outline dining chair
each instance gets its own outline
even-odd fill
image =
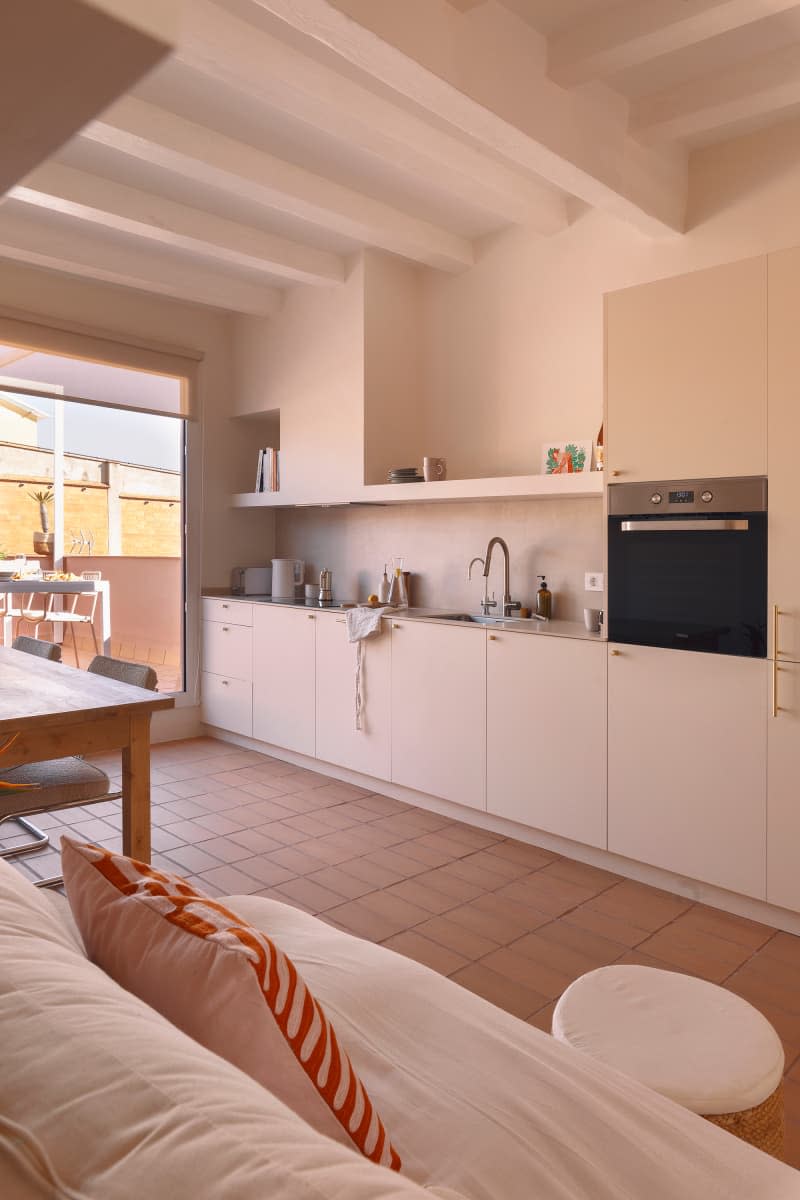
[[[42,639],[33,638],[22,635],[16,637],[12,643],[12,649],[20,651],[55,662],[61,662],[61,646]]]
[[[63,593],[53,592],[44,597],[41,610],[31,607],[23,611],[17,623],[17,633],[22,623],[33,625],[33,636],[38,639],[38,629],[43,623],[61,624],[70,631],[75,659],[75,665],[79,667],[79,658],[75,630],[75,625],[88,625],[94,645],[95,655],[99,654],[100,649],[94,625],[95,614],[100,593],[96,590],[91,593]],[[81,580],[94,582],[100,580],[102,573],[95,571],[88,571],[81,574]],[[66,606],[57,610],[54,606],[57,597],[68,598]],[[90,602],[88,609],[79,610],[78,603],[88,596]]]
[[[103,771],[79,757],[70,757],[37,763],[25,764],[0,773],[0,782],[33,784],[35,789],[6,795],[0,789],[0,825],[9,820],[20,820],[40,813],[120,799],[123,795],[120,790],[112,792],[109,778]],[[133,663],[98,655],[89,663],[88,672],[149,690],[156,690],[157,676],[153,668],[145,664]],[[0,850],[0,857],[14,858],[17,854],[40,848],[47,842]],[[36,887],[54,887],[63,882],[63,876],[59,875],[36,881]]]

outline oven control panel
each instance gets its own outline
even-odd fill
[[[647,483],[610,483],[608,490],[608,515],[629,516],[642,515],[656,511],[662,516],[672,513],[687,515],[693,512],[702,513],[762,512],[767,510],[767,478],[756,476],[707,480],[662,481]]]

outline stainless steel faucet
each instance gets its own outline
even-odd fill
[[[504,556],[504,585],[502,607],[502,617],[507,617],[521,608],[520,602],[511,600],[510,593],[510,558],[507,543],[501,538],[496,536],[491,538],[488,544],[485,558],[483,574],[488,583],[488,578],[491,566],[492,553],[495,546],[499,546]]]
[[[493,594],[490,601],[488,591],[488,575],[484,570],[484,593],[481,602],[482,611],[484,616],[490,616],[489,609],[497,607],[497,602]],[[480,563],[482,567],[485,566],[485,561],[482,557],[476,556],[469,563],[467,579],[470,581],[472,568],[475,563]]]

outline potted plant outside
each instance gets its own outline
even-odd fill
[[[54,499],[54,493],[50,487],[28,493],[29,497],[39,504],[41,530],[33,532],[33,544],[35,553],[43,555],[52,553],[53,547],[53,535],[49,530],[49,514],[47,506]]]

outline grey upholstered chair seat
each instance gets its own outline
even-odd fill
[[[128,662],[123,660],[98,655],[90,661],[87,671],[128,684],[150,690],[156,690],[158,681],[156,672],[154,668],[145,664]]]
[[[0,819],[18,813],[31,814],[79,805],[86,802],[96,801],[110,792],[110,782],[108,776],[94,765],[76,757],[67,757],[59,759],[21,765],[0,774],[0,780],[11,783],[36,784],[36,791],[5,793],[0,789]]]
[[[27,653],[60,663],[62,655],[61,645],[43,640],[22,635],[15,638],[12,643],[12,649]]]

